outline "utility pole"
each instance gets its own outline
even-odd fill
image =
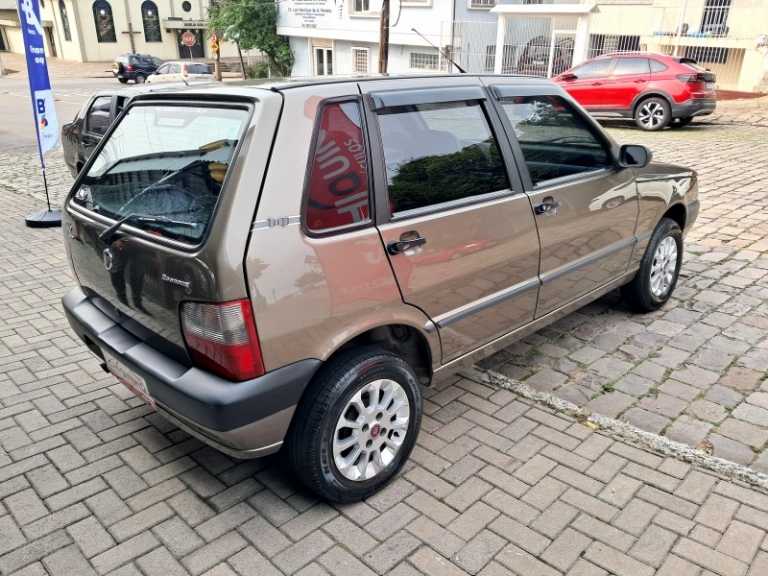
[[[221,82],[222,80],[222,74],[220,60],[220,55],[218,41],[219,39],[215,30],[211,30],[211,42],[212,56],[214,60],[214,75],[216,81]],[[218,0],[210,0],[209,7],[209,19],[212,12],[218,9]]]
[[[389,24],[390,0],[383,0],[381,12],[380,23],[379,59],[378,72],[381,73],[386,73],[388,65],[389,41]]]

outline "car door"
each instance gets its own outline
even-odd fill
[[[603,86],[614,61],[610,58],[602,58],[585,63],[556,78],[557,83],[585,108],[589,110],[597,110],[601,107]]]
[[[639,95],[645,90],[650,81],[650,67],[648,58],[642,57],[621,57],[616,59],[616,63],[611,73],[606,79],[603,86],[601,110],[630,110],[635,99]]]
[[[497,139],[498,119],[488,107],[486,94],[477,78],[457,79],[442,78],[430,81],[420,80],[415,90],[413,81],[387,82],[387,92],[377,92],[377,83],[363,83],[360,90],[370,95],[368,112],[374,168],[378,228],[404,301],[426,313],[438,328],[445,363],[532,321],[537,297],[539,248],[534,219],[516,170],[507,163],[512,154],[507,141]]]
[[[593,120],[585,115],[557,90],[538,86],[529,88],[494,84],[492,88],[514,150],[520,159],[518,164],[524,167],[523,180],[534,211],[541,247],[540,277],[542,282],[536,312],[537,318],[565,305],[619,277],[627,271],[634,244],[639,209],[635,176],[632,170],[614,168],[612,143]]]
[[[109,127],[113,119],[113,95],[105,95],[96,97],[91,104],[86,113],[81,141],[81,159],[83,163],[89,158]]]
[[[167,63],[159,67],[155,73],[151,77],[151,83],[160,83],[169,82],[173,79],[171,75],[173,73],[174,65]]]

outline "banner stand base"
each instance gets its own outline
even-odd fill
[[[29,216],[25,220],[26,226],[36,228],[59,227],[61,226],[61,210],[57,209],[44,209]]]

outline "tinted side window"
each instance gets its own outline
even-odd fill
[[[525,160],[526,165],[534,185],[540,184],[552,179],[600,170],[611,166],[610,156],[601,141],[581,117],[575,114],[567,102],[557,96],[535,96],[502,98],[503,109],[513,126]]]
[[[509,185],[497,144],[481,106],[477,101],[401,106],[382,110],[378,116],[387,171],[389,200],[394,213],[415,209],[507,189]]]
[[[158,67],[157,73],[160,74],[165,74],[169,73],[170,67],[169,65],[164,65],[159,68]]]
[[[662,72],[668,70],[668,66],[662,62],[652,59],[650,60],[651,72],[656,73]]]
[[[305,215],[306,228],[311,231],[320,232],[364,222],[370,219],[370,200],[368,188],[367,165],[359,104],[355,102],[329,103],[323,109],[313,157]]]
[[[650,72],[649,62],[647,58],[619,58],[613,71],[612,75],[615,76],[623,75],[646,74]]]
[[[170,65],[169,73],[174,74],[180,73],[181,71],[181,66],[178,64],[174,64]]]
[[[188,73],[195,74],[209,74],[209,69],[206,65],[200,64],[186,64]]]
[[[606,58],[587,63],[580,67],[574,69],[572,72],[577,78],[590,78],[606,76],[614,59]]]
[[[88,112],[86,121],[88,132],[94,133],[102,136],[107,130],[110,124],[110,118],[111,96],[103,96],[95,99],[94,102]]]

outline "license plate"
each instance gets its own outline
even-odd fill
[[[105,361],[110,372],[122,383],[152,408],[156,410],[156,404],[150,395],[144,378],[126,366],[108,353],[104,352]]]

